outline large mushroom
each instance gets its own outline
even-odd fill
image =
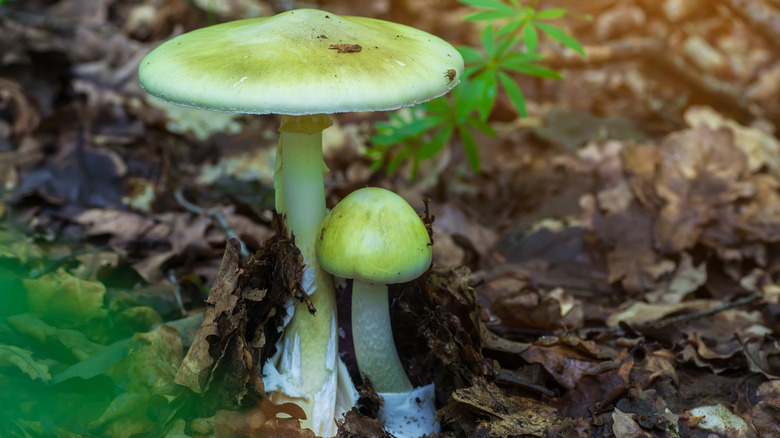
[[[315,248],[319,263],[327,271],[336,276],[352,280],[351,322],[355,356],[360,374],[370,380],[377,393],[385,399],[380,416],[388,430],[396,436],[423,436],[435,431],[433,389],[431,384],[415,391],[397,354],[391,325],[388,297],[388,285],[409,282],[421,276],[430,267],[432,259],[432,243],[425,225],[412,207],[399,195],[382,188],[362,188],[351,193],[339,202],[324,218]]]
[[[140,82],[148,94],[171,103],[225,112],[282,115],[274,178],[276,205],[305,260],[304,288],[316,310],[316,316],[310,315],[305,305],[299,303],[279,342],[274,362],[264,366],[266,388],[275,392],[276,401],[294,401],[302,406],[308,417],[304,424],[325,437],[335,434],[334,419],[351,406],[336,406],[338,387],[350,382],[339,382],[339,371],[335,306],[332,278],[318,267],[314,251],[314,243],[325,209],[323,174],[327,170],[322,157],[322,130],[332,125],[328,113],[359,111],[385,111],[413,105],[442,95],[456,85],[463,70],[463,58],[450,44],[430,34],[407,26],[369,18],[341,16],[319,10],[297,9],[274,16],[236,21],[195,30],[163,43],[142,60],[139,70]]]

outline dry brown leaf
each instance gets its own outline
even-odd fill
[[[445,427],[455,428],[466,436],[479,436],[487,438],[495,438],[511,436],[541,437],[546,435],[547,428],[556,421],[557,413],[555,408],[543,402],[517,394],[507,393],[493,383],[478,378],[471,387],[459,389],[453,392],[451,401],[437,413]]]

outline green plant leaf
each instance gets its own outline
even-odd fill
[[[566,15],[567,10],[563,8],[552,8],[554,9],[549,9],[537,12],[534,15],[534,19],[539,20],[548,20],[560,18]]]
[[[496,20],[514,17],[513,16],[517,13],[515,11],[511,11],[507,12],[503,11],[484,11],[475,13],[464,18],[465,21],[473,21]]]
[[[402,149],[395,155],[391,158],[386,167],[386,171],[389,173],[394,173],[403,162],[405,162],[409,154],[410,150],[408,147]]]
[[[506,67],[507,69],[515,72],[537,77],[551,79],[561,79],[562,77],[558,71],[536,64],[529,64],[531,63],[517,66],[513,68]]]
[[[430,159],[446,145],[454,132],[454,124],[447,124],[437,131],[430,141],[424,144],[418,154],[420,159]]]
[[[537,27],[555,40],[561,43],[565,46],[575,51],[584,56],[585,52],[582,46],[575,39],[559,28],[546,23],[536,22]]]
[[[507,35],[515,33],[519,29],[527,22],[524,20],[513,20],[501,27],[497,33],[497,37],[503,37]]]
[[[536,52],[538,41],[538,33],[535,26],[532,22],[528,22],[523,29],[523,38],[528,52],[531,53]]]
[[[484,58],[481,52],[474,48],[469,46],[458,46],[457,49],[458,51],[464,59],[464,61],[466,64],[482,62]]]
[[[492,71],[486,70],[475,77],[471,85],[478,91],[478,97],[475,108],[483,120],[486,120],[492,109],[495,101],[497,88],[496,71]]]
[[[458,128],[459,135],[463,144],[467,159],[472,169],[477,170],[480,168],[480,161],[477,143],[469,129],[464,125],[459,125]]]
[[[35,360],[31,352],[12,345],[0,345],[0,367],[12,365],[16,367],[21,371],[28,375],[32,379],[39,379],[45,383],[49,382],[51,379],[48,366]]]
[[[488,58],[494,58],[495,52],[495,39],[496,39],[493,26],[488,24],[483,30],[481,34],[481,42],[484,49],[486,53]]]
[[[500,62],[500,66],[505,69],[514,70],[518,69],[530,64],[535,61],[542,60],[542,55],[535,53],[513,52],[505,56]]]
[[[497,0],[458,0],[463,4],[471,6],[478,8],[487,9],[493,9],[508,12],[514,13],[516,12],[512,7],[501,1]]]
[[[499,72],[499,79],[505,91],[521,117],[527,117],[527,111],[523,94],[521,90],[517,84],[510,76],[503,72]]]
[[[486,121],[481,120],[477,117],[470,117],[466,120],[466,124],[470,127],[474,128],[481,132],[487,136],[491,136],[492,137],[497,135],[496,132],[490,124]]]

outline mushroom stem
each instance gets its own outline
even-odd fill
[[[375,390],[381,393],[399,393],[412,391],[413,387],[408,378],[395,348],[391,326],[388,297],[387,285],[379,283],[370,283],[355,279],[352,288],[352,327],[355,355],[361,375],[368,377],[371,381]]]
[[[327,170],[322,157],[322,130],[331,125],[332,121],[325,115],[310,115],[306,116],[282,116],[281,134],[277,152],[274,180],[277,211],[283,216],[288,232],[294,236],[295,244],[303,255],[305,266],[303,286],[316,310],[316,315],[311,315],[304,303],[296,302],[293,316],[286,327],[280,343],[284,350],[277,365],[283,380],[293,384],[293,390],[282,388],[271,395],[275,401],[293,401],[301,406],[307,414],[307,420],[302,422],[302,426],[312,428],[318,435],[329,436],[335,434],[333,418],[341,415],[336,405],[338,384],[338,359],[335,294],[331,275],[322,269],[317,262],[314,245],[320,222],[325,214],[325,204],[323,175]]]

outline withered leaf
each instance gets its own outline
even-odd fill
[[[453,393],[450,403],[438,412],[443,424],[454,426],[467,436],[494,437],[520,436],[535,437],[546,436],[546,429],[556,420],[557,414],[555,408],[543,402],[516,394],[508,394],[493,383],[480,378],[470,387],[458,389]]]
[[[238,280],[240,253],[230,242],[226,246],[226,250],[222,263],[218,272],[216,281],[209,295],[202,323],[196,334],[191,347],[184,359],[177,373],[174,381],[178,384],[188,387],[196,393],[203,393],[207,388],[206,381],[215,359],[210,354],[211,345],[208,339],[212,336],[218,335],[216,320],[222,312],[230,311],[236,302],[237,297],[232,295]]]

